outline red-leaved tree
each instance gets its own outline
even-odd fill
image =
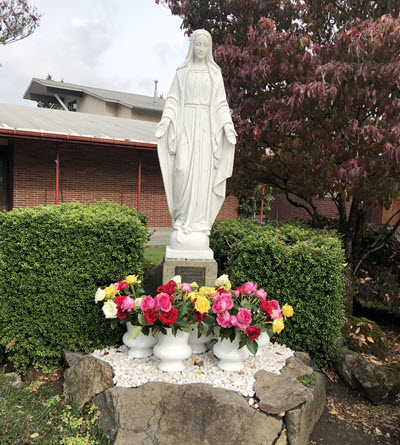
[[[20,40],[29,36],[36,28],[39,24],[40,15],[38,13],[35,7],[29,7],[27,0],[0,0],[0,44],[5,45]]]
[[[312,198],[318,197],[332,200],[337,207],[339,218],[339,229],[343,239],[348,265],[347,312],[352,311],[354,277],[362,261],[372,252],[381,248],[399,226],[400,221],[385,230],[369,244],[363,242],[367,213],[377,205],[388,205],[397,199],[400,179],[400,19],[387,15],[377,18],[377,12],[399,13],[399,3],[390,0],[379,2],[370,0],[358,1],[308,0],[290,3],[294,8],[298,25],[289,29],[279,17],[276,25],[270,13],[256,21],[252,11],[265,2],[253,0],[250,12],[241,0],[211,1],[183,1],[167,0],[173,14],[185,15],[183,24],[189,34],[197,27],[203,27],[211,31],[217,30],[217,46],[215,57],[223,72],[228,98],[240,140],[235,163],[235,183],[242,187],[262,183],[284,193],[292,204],[304,208],[316,224],[321,218]],[[223,10],[223,26],[201,14],[202,10],[198,9],[190,15],[187,8],[196,4]],[[245,35],[239,22],[247,17],[250,24]],[[325,19],[316,24],[317,12],[324,10]],[[355,19],[343,26],[354,13],[367,20]],[[242,10],[229,13],[229,7],[235,5]],[[224,41],[218,32],[221,28],[225,34]],[[350,203],[350,210],[346,212],[346,203]],[[278,0],[270,4],[284,4]]]

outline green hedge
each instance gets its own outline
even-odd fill
[[[343,300],[345,280],[343,271],[344,255],[340,239],[334,232],[311,229],[298,223],[270,224],[263,226],[256,225],[250,226],[248,222],[237,220],[215,223],[212,231],[210,244],[217,259],[226,258],[224,272],[229,274],[233,286],[237,286],[247,281],[254,281],[267,292],[269,299],[276,299],[282,304],[286,303],[293,306],[295,312],[293,318],[287,320],[284,331],[279,335],[273,339],[295,350],[308,352],[316,363],[321,367],[338,359],[342,351],[338,346],[343,322]],[[228,230],[234,234],[234,239],[224,233]]]
[[[94,295],[97,288],[122,279],[128,274],[142,275],[145,242],[149,239],[145,225],[147,216],[128,207],[106,202],[98,202],[87,205],[77,203],[46,206],[29,209],[16,209],[0,214],[0,345],[14,345],[6,350],[17,369],[22,371],[29,365],[51,366],[60,363],[62,348],[90,353],[95,349],[119,342],[121,338],[121,327],[113,331],[102,313],[101,306],[94,303]]]

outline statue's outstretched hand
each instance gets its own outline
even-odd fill
[[[156,138],[160,138],[164,135],[167,130],[170,123],[170,119],[166,117],[159,122],[159,123],[156,128],[156,132],[155,134]]]
[[[224,129],[226,134],[226,136],[229,142],[230,143],[234,145],[236,144],[236,138],[237,134],[232,123],[228,123],[224,125]]]

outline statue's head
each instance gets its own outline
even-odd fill
[[[183,66],[189,66],[196,60],[204,60],[209,65],[216,66],[215,62],[213,58],[212,49],[212,38],[209,32],[203,29],[195,30],[190,39],[189,49]]]

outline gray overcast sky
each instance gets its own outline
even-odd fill
[[[180,28],[181,20],[171,14],[167,8],[155,4],[154,0],[30,0],[30,5],[35,5],[42,14],[40,25],[32,35],[18,42],[0,47],[0,102],[35,106],[36,102],[23,99],[23,95],[33,77],[46,78],[48,73],[52,74],[54,80],[91,86],[152,96],[154,91],[154,80],[158,80],[158,93],[166,96],[178,65],[182,63],[185,57],[189,41]]]

